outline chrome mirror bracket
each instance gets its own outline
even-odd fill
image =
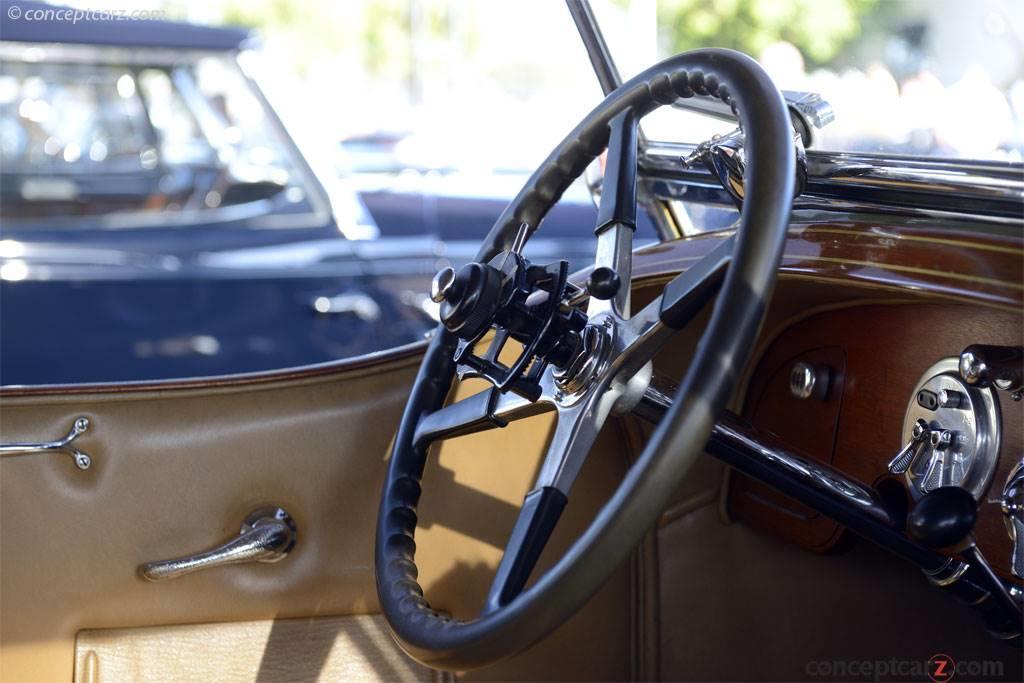
[[[745,196],[745,172],[746,168],[745,135],[739,127],[726,134],[717,136],[699,144],[690,154],[681,159],[684,168],[691,168],[698,163],[702,163],[721,184],[738,208],[742,208],[742,204]],[[807,181],[807,162],[803,134],[794,126],[793,137],[796,160],[796,174],[794,186],[794,197],[799,196],[804,191]]]
[[[789,109],[795,128],[800,135],[804,147],[810,147],[814,144],[816,131],[820,130],[833,121],[835,117],[833,107],[819,93],[802,91],[793,91],[783,90],[783,95]]]

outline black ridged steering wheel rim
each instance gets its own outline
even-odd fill
[[[511,246],[521,222],[530,225],[532,232],[569,185],[608,144],[610,120],[628,108],[641,116],[680,97],[713,96],[732,106],[746,135],[746,195],[731,263],[707,327],[672,406],[617,490],[586,530],[552,568],[503,608],[469,621],[456,619],[431,609],[416,579],[415,550],[416,509],[428,449],[413,438],[421,416],[441,408],[455,378],[454,352],[457,338],[441,326],[429,345],[396,436],[383,489],[376,536],[375,569],[379,602],[397,641],[409,655],[430,667],[458,670],[474,668],[517,653],[543,637],[577,611],[629,554],[650,528],[700,453],[748,358],[770,298],[787,231],[795,176],[793,132],[783,98],[759,64],[742,53],[723,49],[701,49],[674,56],[638,74],[609,95],[554,150],[502,214],[486,238],[476,260],[483,262]]]

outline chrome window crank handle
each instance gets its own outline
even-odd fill
[[[297,532],[294,522],[284,509],[271,507],[257,510],[247,516],[242,525],[238,536],[217,547],[198,553],[168,560],[147,563],[140,566],[138,570],[141,577],[154,582],[176,578],[206,568],[249,562],[273,563],[284,559],[296,544]]]

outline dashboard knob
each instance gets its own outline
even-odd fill
[[[965,403],[963,394],[957,391],[943,388],[938,391],[937,396],[938,406],[944,408],[958,409]]]
[[[910,512],[907,519],[907,532],[913,539],[926,546],[933,548],[946,548],[960,545],[970,536],[977,519],[977,503],[971,494],[963,488],[952,486],[939,488],[924,495],[916,504]]]
[[[812,398],[819,400],[825,400],[828,396],[832,373],[829,367],[822,365],[816,365],[803,361],[799,361],[794,364],[790,372],[789,385],[791,395],[798,399],[804,400]]]

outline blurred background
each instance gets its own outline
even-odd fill
[[[4,0],[0,43],[0,383],[9,384],[170,378],[262,370],[332,360],[416,341],[433,325],[437,307],[425,297],[429,276],[440,267],[470,260],[497,216],[551,149],[601,98],[601,91],[567,8],[558,0],[367,0],[330,3],[313,0],[157,0],[126,5],[122,0],[70,0],[70,8],[147,13],[152,22],[42,20],[49,5]],[[592,0],[595,13],[624,78],[678,51],[707,46],[736,48],[757,57],[781,89],[818,92],[834,107],[835,119],[816,140],[817,149],[1020,162],[1024,156],[1024,2],[1002,0]],[[542,262],[565,258],[577,269],[592,257],[593,198],[582,180],[568,191],[529,246],[528,255]],[[667,108],[643,121],[651,139],[696,143],[729,129],[722,122]],[[737,214],[728,206],[694,230],[728,227]],[[644,220],[637,242],[655,241],[654,228]],[[75,334],[53,334],[55,321]]]
[[[550,0],[498,3],[469,0],[371,0],[330,4],[313,0],[213,0],[192,6],[156,3],[173,15],[203,23],[244,25],[256,28],[272,61],[263,71],[282,103],[292,103],[310,124],[344,143],[339,168],[357,171],[409,169],[474,172],[531,169],[601,96],[564,4]],[[836,122],[825,130],[821,146],[832,149],[1020,160],[1024,142],[1024,3],[1002,0],[596,0],[592,3],[624,78],[671,54],[698,47],[719,46],[741,50],[760,59],[780,88],[819,92],[835,106]],[[672,139],[701,139],[682,126],[657,132]]]

